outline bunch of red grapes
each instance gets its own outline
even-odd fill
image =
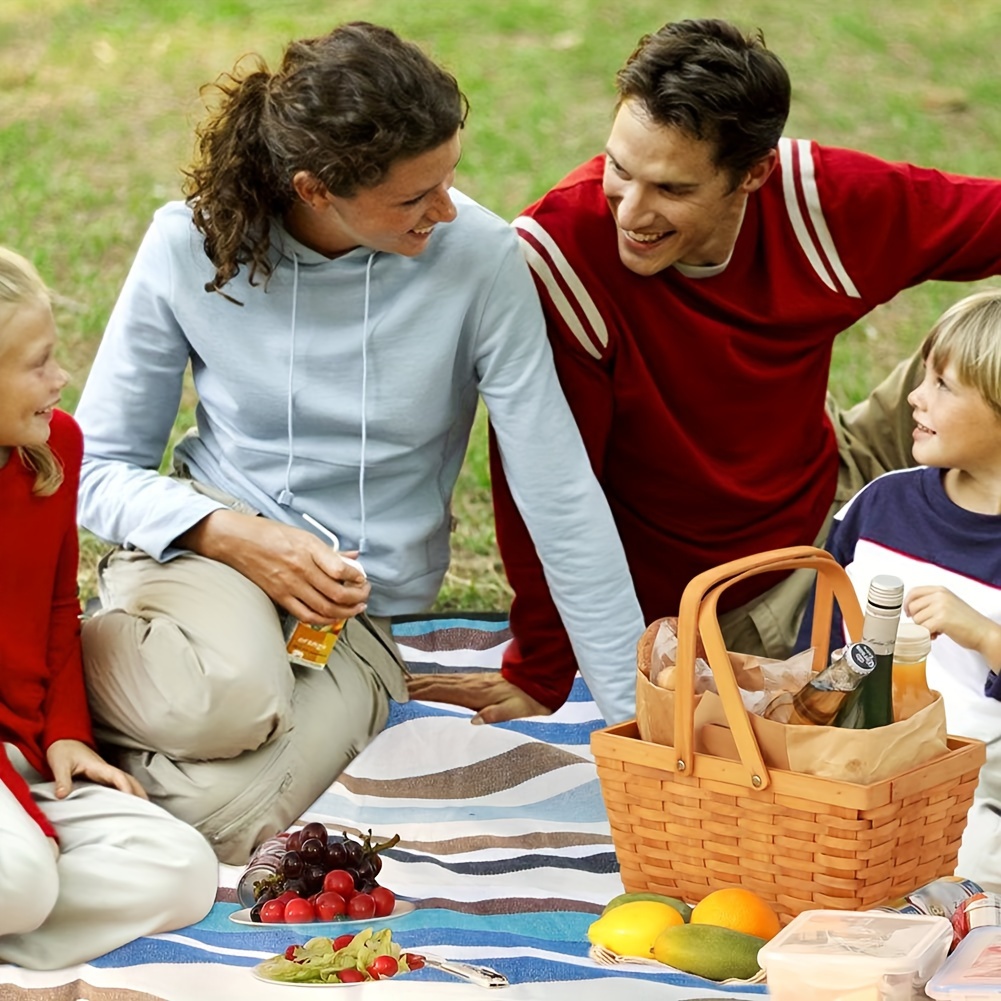
[[[284,849],[275,874],[254,883],[255,902],[250,912],[251,921],[266,923],[307,923],[315,921],[362,920],[391,915],[396,903],[395,893],[376,882],[382,867],[380,853],[399,842],[399,835],[381,844],[372,844],[371,830],[360,843],[346,835],[330,835],[322,822],[312,822],[286,836]]]

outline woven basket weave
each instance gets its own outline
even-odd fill
[[[814,628],[815,667],[825,665],[833,600],[836,596],[852,638],[859,638],[862,615],[847,575],[827,553],[810,547],[797,547],[732,562],[698,576],[686,587],[679,615],[677,664],[691,667],[677,672],[674,748],[641,740],[634,720],[595,732],[591,742],[624,886],[628,892],[657,891],[695,903],[714,889],[738,885],[754,891],[771,903],[784,923],[808,908],[863,909],[890,901],[940,876],[952,874],[985,751],[982,742],[949,736],[947,753],[889,779],[864,785],[766,767],[747,718],[718,625],[715,607],[722,589],[755,573],[806,568],[818,570]],[[695,634],[701,635],[741,760],[693,752]],[[655,623],[644,637],[647,657]]]

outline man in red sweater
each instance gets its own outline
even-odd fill
[[[903,364],[863,405],[841,414],[826,395],[832,345],[837,334],[904,288],[928,279],[973,280],[1001,272],[1001,181],[960,177],[782,137],[791,89],[785,69],[758,36],[747,37],[724,21],[673,22],[643,39],[618,76],[619,105],[605,153],[580,166],[515,221],[544,306],[560,379],[616,519],[645,618],[676,614],[682,590],[694,575],[721,562],[771,548],[823,541],[831,513],[866,481],[888,469],[910,465],[911,421],[905,394],[917,380],[920,357]],[[507,651],[501,676],[457,676],[414,683],[412,693],[477,708],[482,722],[555,709],[567,698],[574,676],[573,655],[497,460],[493,465],[498,540],[515,596],[510,618],[519,638]],[[758,577],[727,592],[722,625],[731,648],[779,657],[789,653],[810,581]]]

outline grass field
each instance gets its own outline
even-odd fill
[[[190,158],[193,128],[202,112],[198,89],[251,50],[273,61],[290,38],[322,33],[340,21],[363,19],[384,23],[419,43],[456,74],[472,104],[458,186],[509,219],[576,164],[602,148],[611,116],[614,73],[641,35],[670,18],[721,15],[749,28],[759,27],[790,69],[795,93],[788,133],[963,173],[997,176],[1001,167],[1001,91],[996,43],[1001,34],[1001,6],[994,0],[894,0],[881,4],[850,0],[832,6],[776,0],[619,4],[600,0],[426,1],[337,0],[320,5],[276,0],[2,0],[0,21],[0,241],[31,257],[57,292],[63,359],[74,379],[64,403],[72,409],[118,289],[155,207],[180,193],[180,171]],[[831,388],[846,402],[855,399],[918,341],[934,316],[965,289],[933,283],[907,292],[843,335],[836,350]],[[508,596],[493,540],[482,422],[472,443],[457,498],[453,565],[439,601],[440,607],[503,608]],[[89,594],[98,542],[87,539],[81,573],[82,589]],[[178,426],[192,421],[189,400]]]

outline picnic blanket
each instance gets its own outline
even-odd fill
[[[421,702],[394,705],[388,726],[301,819],[323,821],[332,832],[364,833],[371,829],[379,841],[398,833],[401,841],[386,853],[380,881],[417,908],[387,924],[404,949],[492,967],[506,976],[512,986],[495,991],[501,998],[587,1001],[624,996],[636,1001],[759,997],[768,993],[763,984],[731,990],[698,978],[636,966],[603,967],[588,957],[587,929],[604,904],[623,890],[589,745],[590,732],[603,725],[584,683],[578,677],[568,703],[555,715],[490,726],[470,726],[470,711]],[[83,966],[54,972],[32,972],[0,964],[0,1001],[275,1001],[296,996],[294,986],[262,983],[250,973],[257,962],[313,935],[279,925],[247,927],[229,920],[240,907],[234,891],[241,869],[221,865],[218,899],[206,919],[180,931],[143,938]],[[501,616],[458,616],[394,620],[394,633],[413,671],[497,670],[510,632]],[[486,990],[427,967],[398,979],[354,985],[360,1001],[460,1001],[484,996]]]

